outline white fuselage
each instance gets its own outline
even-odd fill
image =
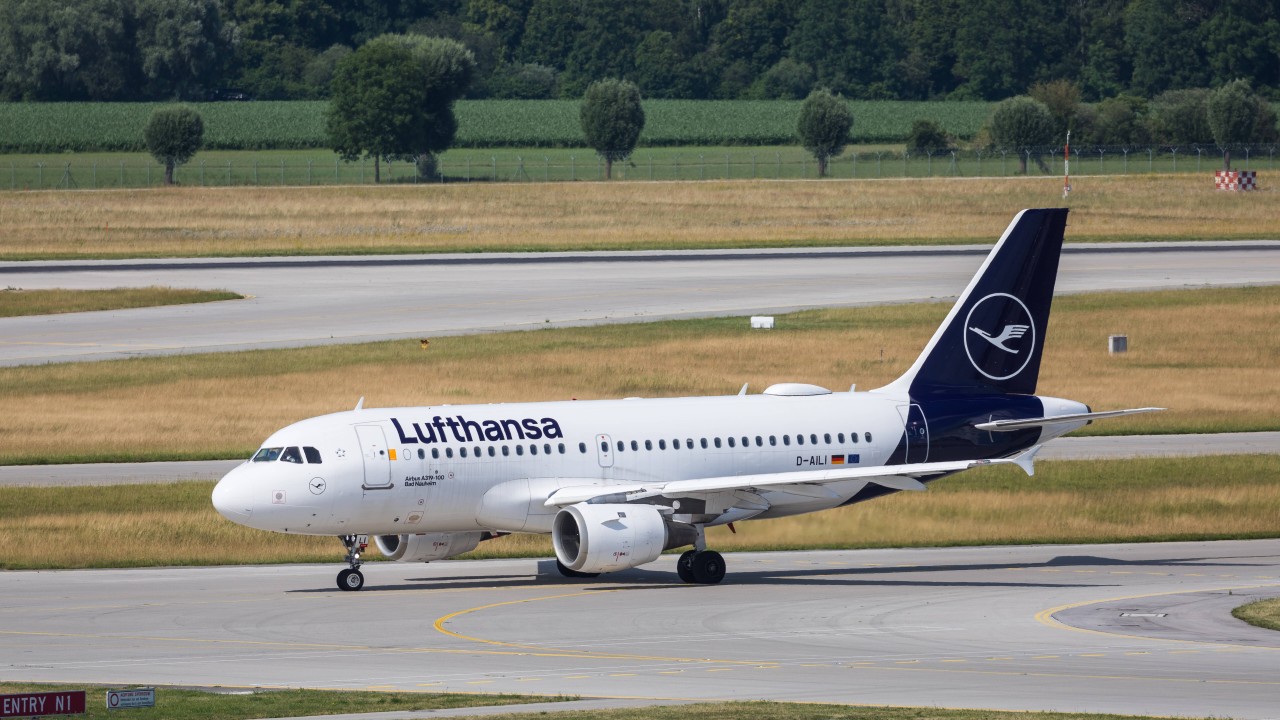
[[[822,469],[833,465],[882,466],[902,438],[909,400],[882,392],[840,393],[585,401],[353,410],[305,420],[276,432],[263,445],[263,451],[228,474],[215,489],[215,504],[240,523],[265,530],[319,535],[384,534],[473,531],[548,532],[555,510],[541,503],[557,487],[674,480]],[[760,492],[753,512],[723,515],[724,509],[743,504],[742,490],[706,498],[678,513],[726,522],[747,517],[776,517],[825,509],[844,503],[867,484],[853,479],[814,492],[796,488]],[[268,459],[277,447],[281,456],[291,448],[314,449],[288,454],[302,462]],[[927,434],[917,450],[912,462],[927,461]]]

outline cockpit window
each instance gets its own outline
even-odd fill
[[[283,449],[278,447],[274,448],[269,448],[265,447],[260,449],[253,459],[254,462],[268,462],[277,460],[280,456]]]
[[[322,459],[320,453],[316,448],[307,446],[303,448],[307,462],[311,464],[318,464],[322,463]],[[422,458],[422,450],[419,450],[419,457]]]
[[[280,458],[282,461],[291,463],[302,464],[302,456],[298,447],[288,447],[283,452]]]

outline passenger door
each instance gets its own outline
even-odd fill
[[[361,449],[364,466],[364,490],[392,488],[391,477],[391,463],[389,455],[390,449],[387,444],[382,427],[375,425],[357,425],[356,431]]]

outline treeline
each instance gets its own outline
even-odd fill
[[[596,78],[619,77],[635,81],[646,98],[799,99],[820,85],[854,99],[947,99],[996,100],[1023,93],[1037,83],[1070,80],[1090,103],[1122,95],[1153,98],[1166,91],[1215,86],[1241,78],[1273,98],[1280,89],[1280,3],[1264,0],[611,0],[0,0],[0,97],[11,100],[321,99],[327,97],[336,64],[364,42],[385,33],[414,33],[458,39],[474,53],[478,72],[467,93],[470,98],[576,98]]]

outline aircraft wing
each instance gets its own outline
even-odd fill
[[[1141,408],[1098,412],[1080,413],[1048,417],[1021,419],[999,420],[974,424],[975,429],[996,432],[1009,432],[1029,428],[1074,423],[1143,413],[1161,411],[1166,408],[1151,407]]]
[[[1007,464],[1023,465],[1020,458],[923,463],[870,467],[850,467],[837,469],[728,476],[644,483],[564,487],[551,494],[544,504],[548,507],[567,506],[601,497],[618,496],[620,501],[635,500],[659,496],[669,496],[739,490],[753,492],[760,489],[810,486],[816,489],[827,484],[851,480],[861,480],[897,490],[917,491],[927,489],[922,481],[984,465]]]

